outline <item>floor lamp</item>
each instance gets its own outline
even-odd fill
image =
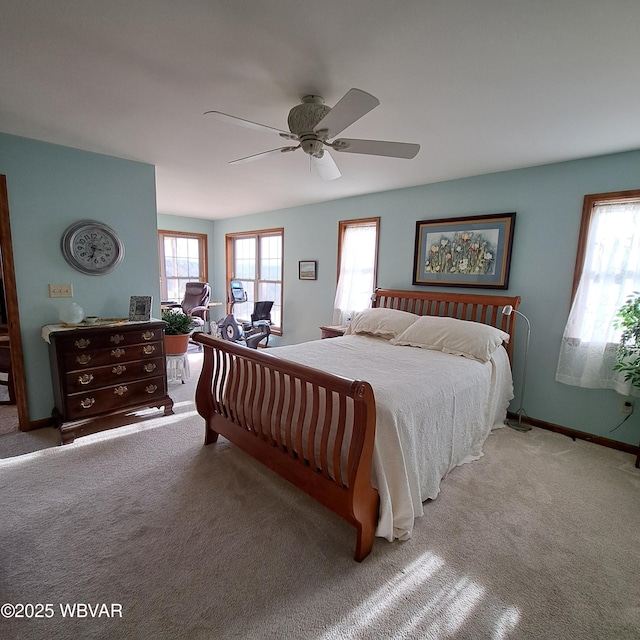
[[[527,322],[527,329],[524,353],[522,373],[520,399],[519,407],[516,413],[518,419],[507,419],[505,422],[508,426],[518,431],[526,432],[532,429],[530,425],[522,423],[522,417],[524,410],[523,406],[526,380],[527,360],[529,345],[530,333],[531,329],[529,320],[525,315],[513,308],[513,305],[505,305],[502,311],[503,315],[509,316],[513,313],[520,315]]]

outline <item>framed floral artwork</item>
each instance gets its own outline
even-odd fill
[[[504,289],[508,288],[511,255],[516,212],[497,214],[418,221],[416,227],[413,278],[413,285],[428,285]]]

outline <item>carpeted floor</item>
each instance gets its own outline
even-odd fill
[[[19,428],[19,423],[16,405],[4,404],[0,404],[0,436],[9,433],[15,433]]]
[[[0,460],[0,536],[4,544],[0,564],[0,603],[53,605],[38,618],[0,618],[0,637],[26,640],[79,638],[300,639],[311,640],[415,638],[509,639],[640,639],[640,508],[640,475],[632,456],[535,428],[526,434],[503,428],[490,435],[483,459],[453,470],[407,542],[376,541],[372,554],[361,565],[353,561],[354,529],[225,442],[203,448],[202,420],[194,411],[191,384],[174,388],[177,414],[78,439],[73,444]],[[75,617],[64,616],[60,607],[81,603]],[[103,605],[94,618],[86,605]]]
[[[16,432],[19,428],[19,423],[16,405],[8,404],[9,398],[8,388],[4,385],[0,385],[0,412],[0,436],[5,435],[3,434]]]
[[[19,431],[19,424],[16,405],[0,405],[0,459],[22,455],[43,449],[57,446],[61,443],[58,430],[52,427],[23,432]],[[189,368],[188,379],[185,384],[169,380],[168,387],[169,395],[176,401],[193,398],[194,391],[202,364],[202,354],[199,347],[194,344],[189,345]],[[145,421],[148,415],[160,415],[161,411],[144,411],[139,414],[125,420],[131,421]],[[112,424],[122,424],[122,418],[114,418]],[[0,387],[0,400],[4,388]]]

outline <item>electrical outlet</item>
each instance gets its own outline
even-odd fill
[[[73,297],[73,289],[71,284],[49,284],[49,297],[54,298]]]
[[[634,404],[632,401],[626,400],[627,401],[622,401],[621,409],[621,413],[626,415],[630,415],[633,413],[634,409]]]

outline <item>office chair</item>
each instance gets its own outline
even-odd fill
[[[184,297],[180,305],[176,305],[176,308],[181,308],[184,313],[192,318],[192,333],[198,331],[206,331],[206,325],[209,320],[209,309],[208,305],[211,294],[211,289],[209,284],[205,282],[190,282],[186,284]]]
[[[254,310],[251,316],[251,322],[253,326],[257,326],[257,324],[262,323],[271,324],[271,310],[273,305],[273,301],[257,301],[254,305]]]

